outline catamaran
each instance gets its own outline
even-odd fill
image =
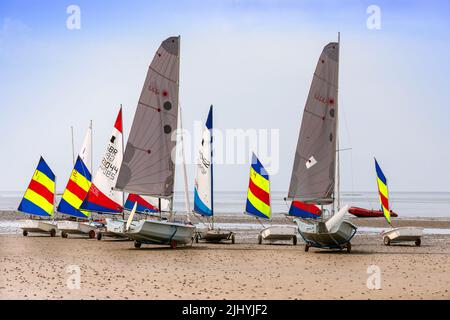
[[[37,167],[21,202],[18,208],[18,211],[31,215],[30,219],[26,220],[22,223],[21,228],[23,231],[23,236],[27,236],[30,232],[37,233],[50,234],[51,238],[55,236],[57,231],[57,226],[53,218],[54,217],[56,176],[55,175],[42,157],[40,157]],[[33,219],[33,216],[44,217],[49,219]]]
[[[213,175],[213,137],[212,133],[213,127],[213,106],[211,106],[208,115],[203,131],[201,143],[198,152],[197,173],[194,184],[194,208],[193,212],[208,219],[207,230],[198,230],[195,235],[195,241],[197,242],[202,239],[209,242],[220,242],[226,240],[230,240],[234,245],[235,241],[235,234],[228,230],[222,230],[218,228],[214,228],[214,220]]]
[[[155,55],[150,65],[140,97],[126,147],[117,182],[116,189],[135,194],[152,196],[158,198],[158,209],[161,210],[161,199],[168,199],[171,203],[171,208],[168,219],[161,219],[153,218],[140,220],[126,228],[126,235],[135,241],[134,244],[137,249],[143,244],[168,244],[174,249],[179,244],[185,245],[193,242],[195,227],[188,221],[174,221],[173,206],[175,163],[171,153],[176,150],[177,143],[172,138],[178,123],[180,41],[180,37],[170,37],[162,42]],[[133,213],[129,216],[129,221],[133,220]]]
[[[270,220],[271,216],[270,191],[270,184],[269,175],[262,164],[253,152],[252,159],[252,163],[250,169],[250,174],[245,213],[253,216],[261,222],[259,219]],[[296,228],[293,226],[272,226],[266,227],[261,223],[264,227],[258,236],[258,243],[262,244],[264,239],[271,242],[289,240],[295,245],[297,244]]]
[[[68,182],[66,188],[56,210],[61,213],[72,217],[75,220],[58,221],[57,225],[63,238],[67,238],[69,234],[87,235],[91,238],[95,238],[98,225],[89,221],[90,213],[84,210],[80,210],[81,205],[86,196],[91,185],[92,151],[92,122],[86,134],[80,151],[76,160]]]
[[[410,241],[414,242],[416,246],[421,246],[421,238],[423,234],[423,229],[416,227],[399,227],[397,228],[392,228],[382,233],[384,245],[388,246],[392,243],[405,242]],[[377,177],[378,192],[381,208],[383,212],[387,222],[392,227],[390,206],[388,186],[387,183],[387,179],[378,163],[375,158],[375,166]]]
[[[306,219],[298,218],[294,219],[298,226],[299,231],[306,243],[305,252],[311,247],[334,249],[347,249],[348,253],[352,250],[350,241],[356,233],[357,227],[344,219],[350,206],[340,207],[338,131],[338,90],[340,41],[332,42],[325,46],[319,58],[314,75],[304,111],[295,157],[289,190],[287,199],[312,204],[319,205],[323,213],[323,206],[331,205],[331,218],[322,215],[320,219]]]
[[[99,167],[80,208],[82,210],[104,214],[122,215],[122,219],[109,218],[105,219],[106,226],[97,231],[97,239],[100,241],[103,235],[114,237],[124,238],[124,227],[125,223],[124,216],[124,193],[114,189],[119,174],[119,170],[123,157],[123,134],[122,105],[117,116],[103,156]]]

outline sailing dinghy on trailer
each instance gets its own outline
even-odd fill
[[[338,89],[340,41],[330,43],[324,47],[318,61],[304,111],[295,157],[289,190],[288,199],[322,206],[331,205],[333,214],[331,218],[322,217],[314,220],[298,218],[294,219],[298,226],[298,230],[306,243],[305,251],[312,247],[331,249],[341,249],[346,248],[349,253],[351,249],[350,241],[356,233],[357,227],[344,219],[349,207],[345,206],[340,209],[338,130]]]
[[[21,224],[21,228],[23,231],[23,236],[27,236],[31,232],[33,233],[48,234],[52,237],[56,236],[57,228],[56,222],[53,220],[54,214],[54,208],[56,181],[55,175],[42,157],[40,157],[37,167],[21,202],[18,208],[18,211],[31,215],[31,219],[26,220]],[[41,220],[33,219],[33,216],[46,217],[51,219]]]
[[[211,106],[208,115],[203,131],[201,144],[199,148],[197,167],[197,173],[194,184],[194,212],[208,219],[207,230],[198,230],[195,235],[195,241],[204,240],[208,242],[218,242],[230,240],[234,245],[235,241],[235,237],[234,233],[228,230],[222,230],[214,227],[213,172],[213,138],[212,134],[213,122],[213,106]]]
[[[396,228],[391,228],[391,229],[382,233],[384,245],[388,246],[392,243],[405,242],[411,241],[415,243],[416,247],[421,245],[421,238],[423,234],[423,229],[416,227],[400,227]],[[377,177],[377,181],[379,197],[381,208],[383,212],[387,222],[392,227],[391,216],[391,212],[389,208],[389,194],[387,182],[387,179],[378,163],[375,158],[375,166]]]
[[[177,145],[176,141],[171,140],[178,123],[179,65],[180,37],[170,37],[162,42],[155,55],[150,65],[139,100],[116,185],[117,189],[131,193],[156,197],[159,199],[158,209],[161,208],[161,199],[167,199],[171,201],[171,210],[173,206],[175,164],[171,156]],[[142,244],[169,244],[173,249],[179,244],[185,245],[193,242],[195,228],[190,222],[178,221],[173,220],[172,209],[168,220],[153,218],[140,220],[129,226],[126,235],[135,241],[135,247],[139,248]]]
[[[113,129],[108,141],[105,152],[103,156],[99,167],[86,196],[80,207],[81,210],[103,214],[122,215],[122,219],[109,218],[105,219],[106,225],[97,232],[97,239],[100,240],[104,236],[108,236],[118,238],[127,238],[124,233],[124,226],[126,222],[124,219],[124,207],[123,209],[124,196],[123,192],[114,189],[117,181],[119,169],[121,165],[123,157],[123,133],[122,106],[121,106],[114,123]]]
[[[250,169],[250,174],[245,213],[249,214],[255,217],[259,220],[260,219],[270,220],[271,216],[270,193],[270,186],[269,175],[262,164],[253,152],[252,159],[252,163]],[[292,241],[295,246],[297,243],[296,226],[268,226],[261,230],[258,236],[258,243],[262,244],[264,239],[265,240],[272,242],[285,240]]]
[[[58,229],[61,230],[61,235],[63,238],[67,238],[69,234],[83,235],[87,235],[91,238],[95,238],[97,228],[100,227],[96,223],[89,221],[90,215],[89,211],[80,210],[80,207],[83,201],[86,196],[91,184],[92,152],[92,122],[86,134],[80,151],[75,163],[65,190],[57,208],[57,211],[65,215],[71,216],[74,220],[66,220],[57,222]],[[77,220],[82,219],[81,222]]]

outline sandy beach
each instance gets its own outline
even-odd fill
[[[0,235],[0,299],[233,299],[450,299],[450,235],[425,235],[420,248],[408,244],[385,247],[381,238],[378,234],[358,234],[352,241],[353,248],[352,253],[323,251],[315,249],[305,252],[302,240],[295,246],[288,244],[273,244],[257,245],[256,240],[257,231],[237,231],[237,244],[211,244],[201,243],[174,250],[164,246],[145,245],[139,250],[134,248],[131,241],[105,240],[99,241],[73,237],[65,240],[60,237],[36,236],[24,237],[18,234]],[[381,273],[380,289],[369,289],[367,283],[369,266],[378,266]],[[69,289],[67,283],[70,276],[67,269],[78,265],[80,272],[80,289]],[[416,220],[413,224],[425,227],[448,227],[449,221]],[[355,219],[358,225],[378,226],[378,220]]]

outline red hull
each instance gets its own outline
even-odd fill
[[[348,212],[358,217],[368,217],[366,218],[373,217],[384,217],[384,215],[382,211],[380,210],[370,210],[357,207],[351,207]],[[395,212],[391,211],[390,210],[391,216],[392,217],[398,217],[398,216]]]

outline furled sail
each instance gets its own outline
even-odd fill
[[[86,133],[84,141],[68,182],[57,209],[58,212],[81,218],[85,218],[89,217],[90,213],[86,211],[81,211],[80,207],[87,194],[91,184],[91,146],[92,128],[90,127]]]
[[[54,174],[43,158],[41,157],[27,189],[21,202],[18,208],[18,211],[39,216],[53,216],[54,212],[55,176]]]
[[[150,65],[139,100],[120,170],[116,188],[132,193],[164,197],[173,197],[175,164],[172,160],[172,153],[176,146],[176,141],[172,139],[172,132],[177,129],[178,111],[179,71],[179,55],[180,37],[171,37],[162,42]]]
[[[119,169],[122,162],[123,154],[123,146],[122,137],[123,133],[122,116],[122,107],[120,109],[114,124],[113,130],[108,142],[105,153],[87,194],[80,208],[85,210],[106,213],[121,213],[123,210],[123,192],[114,190],[119,173]]]
[[[389,224],[391,224],[391,215],[389,207],[389,194],[387,182],[387,179],[384,174],[376,159],[375,160],[375,165],[377,177],[377,182],[379,195],[380,205],[385,217]]]
[[[266,219],[270,219],[271,212],[270,203],[270,185],[269,176],[267,172],[264,167],[254,153],[252,156],[252,163],[250,169],[250,173],[248,193],[247,198],[246,207],[245,211],[249,214],[258,217]]]
[[[213,122],[212,107],[211,105],[209,112],[203,131],[201,144],[199,148],[197,167],[197,173],[194,184],[194,211],[204,216],[213,216],[213,192],[212,149],[212,128]]]
[[[295,157],[288,196],[291,199],[321,204],[327,204],[332,203],[335,183],[336,153],[338,102],[338,80],[339,44],[333,42],[324,47],[317,64],[304,111]]]

